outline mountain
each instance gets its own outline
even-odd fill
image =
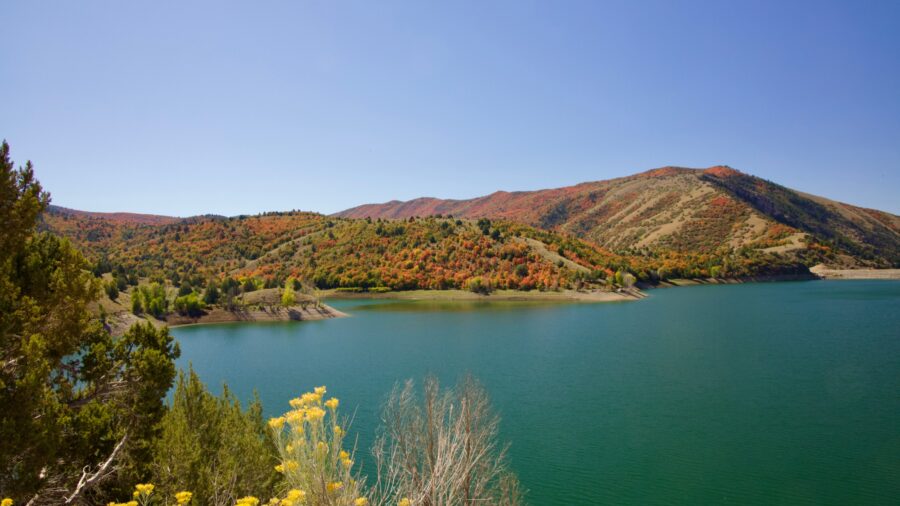
[[[554,189],[516,192],[496,192],[486,196],[465,200],[446,200],[431,198],[363,205],[337,213],[339,217],[399,219],[417,216],[450,215],[455,217],[505,219],[580,237],[616,252],[671,251],[686,253],[710,253],[745,248],[774,253],[812,254],[833,265],[886,267],[900,265],[900,217],[889,213],[850,205],[796,191],[725,166],[717,166],[706,169],[665,167],[626,177]]]
[[[195,287],[213,278],[253,279],[264,287],[282,286],[287,278],[306,280],[320,288],[388,288],[394,290],[468,288],[475,286],[509,289],[601,288],[626,283],[629,272],[641,281],[687,277],[735,277],[810,274],[798,259],[755,250],[717,254],[667,251],[650,254],[617,254],[591,242],[563,233],[544,230],[509,220],[467,219],[433,217],[392,220],[351,219],[300,212],[276,213],[228,218],[205,216],[166,220],[141,220],[52,208],[42,217],[42,229],[67,237],[93,262],[95,274],[113,271],[124,276],[163,279],[177,286],[188,280]]]
[[[124,224],[162,225],[177,222],[180,218],[158,215],[121,212],[115,212],[109,213],[84,211],[67,208],[59,206],[51,205],[49,210],[63,216],[76,216],[81,219],[105,221]]]
[[[334,218],[314,213],[294,212],[225,218],[209,216],[157,221],[124,220],[120,217],[52,208],[43,217],[42,228],[69,238],[95,263],[97,274],[111,271],[167,280],[177,285],[187,280],[198,286],[210,278],[258,279],[264,286],[280,286],[289,277],[308,280],[320,288],[361,288],[384,287],[396,290],[466,288],[476,281],[492,288],[531,289],[551,289],[574,286],[576,281],[603,279],[617,269],[621,259],[593,245],[514,223],[482,222],[432,218],[390,223]]]

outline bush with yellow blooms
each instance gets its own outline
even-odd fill
[[[355,506],[367,504],[359,478],[353,474],[353,459],[351,454],[343,448],[343,441],[346,434],[346,423],[338,414],[339,400],[334,398],[325,399],[326,387],[321,386],[290,401],[291,409],[282,415],[269,420],[269,426],[273,433],[280,460],[275,469],[282,474],[291,491],[276,504],[280,506],[294,506],[302,504],[319,504]]]

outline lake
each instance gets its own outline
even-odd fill
[[[900,281],[813,281],[786,283],[702,286],[651,290],[648,298],[637,302],[593,304],[495,303],[445,303],[357,300],[328,302],[353,317],[324,321],[182,327],[171,329],[183,348],[179,366],[191,364],[216,393],[224,380],[241,399],[249,399],[256,388],[269,415],[281,414],[290,398],[323,383],[340,400],[343,413],[355,415],[351,435],[359,437],[360,448],[369,448],[381,403],[396,381],[434,373],[448,385],[469,371],[485,385],[502,417],[501,436],[511,443],[510,458],[532,505],[610,504],[900,504]]]

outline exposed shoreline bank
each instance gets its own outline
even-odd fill
[[[797,281],[810,281],[823,279],[813,273],[808,274],[796,274],[757,276],[737,278],[681,278],[671,279],[655,284],[638,283],[638,286],[643,289],[665,288],[686,286],[735,284],[756,283],[784,282]]]
[[[169,315],[163,320],[154,318],[150,316],[141,317],[128,312],[117,313],[107,317],[107,326],[114,335],[123,335],[132,324],[144,321],[148,321],[157,326],[180,327],[184,326],[226,323],[257,322],[302,321],[311,321],[345,317],[349,315],[325,304],[314,305],[302,306],[298,305],[287,307],[279,306],[230,310],[218,307],[211,309],[196,317],[173,314]]]
[[[809,270],[822,279],[831,280],[900,280],[900,269],[832,269],[822,265],[817,265]]]
[[[445,301],[550,301],[573,302],[621,302],[638,300],[647,296],[642,291],[631,289],[618,292],[604,291],[580,291],[572,290],[550,291],[538,291],[498,290],[485,295],[463,290],[422,290],[396,291],[376,293],[368,292],[349,292],[330,290],[321,293],[322,298],[339,300],[356,299],[432,300]]]
[[[310,321],[344,317],[348,315],[325,304],[302,306],[298,305],[286,307],[277,306],[246,309],[227,310],[223,308],[215,308],[198,317],[183,316],[175,314],[167,317],[165,322],[169,327],[235,322],[301,321]]]

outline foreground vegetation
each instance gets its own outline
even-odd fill
[[[521,501],[515,476],[507,469],[505,450],[498,442],[498,418],[492,413],[485,392],[471,379],[450,390],[441,390],[435,380],[427,380],[420,400],[411,383],[397,388],[385,407],[383,428],[371,455],[375,470],[367,477],[343,443],[349,428],[345,419],[338,415],[338,399],[324,399],[324,386],[291,401],[291,411],[265,422],[258,399],[244,409],[226,388],[220,397],[209,393],[192,370],[176,378],[174,362],[181,352],[167,329],[140,322],[115,338],[90,309],[103,290],[111,301],[120,288],[93,275],[92,265],[65,239],[37,227],[49,200],[30,167],[15,169],[6,142],[0,146],[0,220],[6,228],[0,238],[0,407],[0,495],[3,506],[15,504],[163,504],[256,505],[259,497],[271,498],[270,504],[354,505],[375,504],[516,504]],[[132,273],[124,273],[125,283],[132,286],[134,311],[166,312],[169,289],[162,284],[141,285]],[[176,305],[188,311],[199,294],[191,290],[176,296]],[[294,281],[288,281],[281,293],[283,303],[292,303]],[[170,405],[163,400],[174,384],[176,388]],[[213,292],[208,285],[204,297]]]

